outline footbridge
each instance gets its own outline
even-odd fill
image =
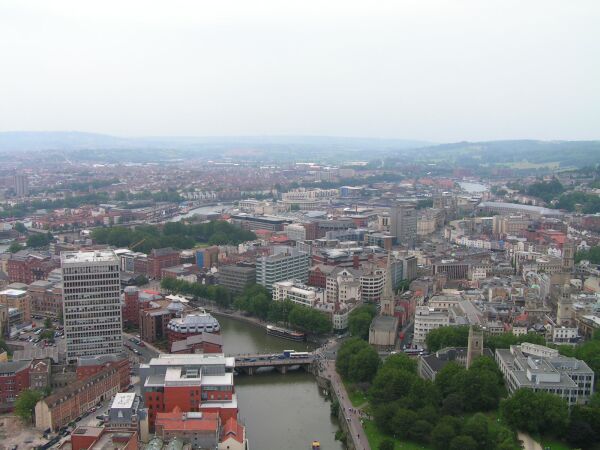
[[[274,369],[283,374],[287,373],[288,370],[304,369],[306,371],[310,371],[313,364],[317,359],[314,353],[305,353],[301,355],[293,355],[288,357],[281,355],[265,354],[239,355],[235,356],[235,371],[240,374],[254,375],[260,369]]]

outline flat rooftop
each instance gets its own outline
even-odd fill
[[[135,400],[135,393],[117,393],[110,408],[123,409],[127,409],[132,407]]]
[[[118,258],[113,250],[100,250],[96,251],[74,252],[61,252],[61,265],[66,264],[74,263],[97,262],[117,262]]]

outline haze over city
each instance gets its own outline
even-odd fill
[[[7,1],[0,4],[0,131],[51,131],[74,130],[123,136],[205,136],[290,135],[387,137],[442,142],[506,139],[586,140],[599,138],[596,118],[600,117],[600,33],[600,4],[596,1],[384,1],[373,3],[350,1],[256,1],[202,2],[108,1],[92,3],[73,1]]]

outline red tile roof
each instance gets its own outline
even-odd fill
[[[222,437],[222,441],[223,441],[230,437],[243,444],[244,438],[244,427],[238,423],[236,419],[232,417],[228,419],[223,427]]]

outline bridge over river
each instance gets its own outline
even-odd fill
[[[235,356],[235,368],[237,373],[243,373],[249,375],[254,375],[258,369],[269,368],[273,368],[284,375],[289,370],[302,368],[306,371],[310,371],[312,364],[318,359],[314,353],[306,353],[301,356],[294,356],[286,357],[282,355],[264,354],[239,355]]]

